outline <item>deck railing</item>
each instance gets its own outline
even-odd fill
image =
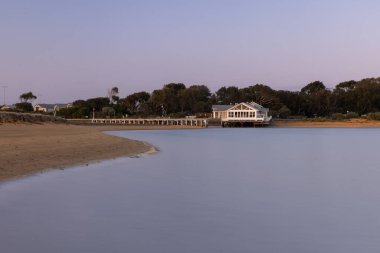
[[[162,118],[156,119],[92,119],[91,122],[93,124],[104,124],[127,125],[152,125],[173,126],[179,126],[202,127],[207,127],[208,125],[208,120],[206,119],[178,119]]]

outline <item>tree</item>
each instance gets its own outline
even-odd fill
[[[24,93],[19,96],[21,97],[19,97],[21,102],[24,103],[29,103],[27,102],[32,101],[36,99],[37,99],[37,95],[36,97],[32,92],[26,92],[28,93]]]
[[[335,90],[337,90],[341,91],[346,92],[354,90],[357,86],[358,82],[354,81],[355,80],[352,80],[348,81],[342,82],[337,85],[336,86]]]
[[[223,86],[216,92],[217,100],[219,104],[232,104],[239,103],[240,101],[240,96],[238,87],[234,86],[227,87]]]
[[[79,118],[88,117],[95,108],[95,112],[99,112],[101,111],[103,107],[107,107],[110,106],[110,101],[108,97],[98,97],[96,98],[92,98],[85,100],[77,100],[72,103],[73,107],[63,110],[61,108],[57,115],[63,116],[67,118]]]
[[[195,103],[192,108],[192,112],[195,113],[199,113],[210,112],[211,110],[210,105],[207,103],[203,101],[198,101],[200,102]]]
[[[110,107],[103,107],[102,109],[102,113],[108,116],[115,115],[115,111],[114,108]]]
[[[193,85],[181,91],[180,90],[179,96],[181,108],[181,112],[185,112],[183,111],[195,113],[200,112],[208,112],[212,109],[209,102],[210,94],[211,96],[210,91],[207,86],[203,85]]]
[[[102,108],[110,105],[110,101],[108,97],[96,97],[98,98],[93,98],[86,100],[86,107],[92,111],[93,108],[95,108],[95,111],[101,111]]]
[[[315,116],[313,115],[325,116],[330,113],[331,105],[331,92],[327,89],[323,83],[319,81],[314,82],[310,83],[301,89],[301,93],[300,94],[303,98],[303,110],[307,116]]]
[[[322,91],[326,89],[325,85],[320,81],[316,81],[311,83],[310,83],[301,89],[301,93],[308,95],[314,94],[320,91]]]
[[[291,112],[291,110],[285,105],[283,106],[282,106],[278,112],[280,118],[286,118],[290,116]]]
[[[349,93],[355,98],[353,103],[354,105],[351,111],[354,111],[360,114],[364,114],[365,113],[378,111],[380,108],[380,79],[371,78],[367,78],[360,81],[352,92]]]
[[[286,105],[293,115],[301,115],[305,114],[304,107],[304,97],[300,95],[301,94],[297,91],[292,91],[280,90],[276,92],[276,96],[278,99],[281,105]]]
[[[15,103],[16,109],[26,112],[32,112],[34,109],[31,103],[25,102],[20,102],[22,103],[16,103],[16,105]]]
[[[243,88],[239,90],[240,96],[240,101],[238,102],[251,102],[253,101],[271,109],[279,109],[281,106],[279,101],[277,97],[276,96],[276,92],[268,86],[261,84],[255,84],[257,85],[246,87],[248,88]]]
[[[94,108],[97,113],[101,112],[103,107],[112,107],[117,115],[124,115],[128,113],[139,115],[164,115],[168,114],[187,115],[191,113],[206,112],[211,111],[211,104],[230,104],[254,101],[268,108],[282,117],[287,117],[291,115],[302,115],[310,117],[315,115],[326,116],[338,113],[356,112],[360,115],[380,111],[380,78],[369,78],[358,81],[349,81],[338,83],[331,92],[320,80],[308,84],[299,91],[275,90],[263,83],[241,88],[234,86],[222,87],[212,95],[206,85],[193,85],[187,88],[183,83],[169,83],[151,93],[143,91],[131,94],[123,99],[118,98],[118,87],[113,87],[109,92],[108,97],[91,98],[86,100],[78,100],[73,103],[73,108],[58,112],[58,114],[68,117],[80,117],[87,116]],[[37,98],[30,92],[21,95],[20,99],[23,103]],[[30,111],[31,105],[21,105],[17,108]]]
[[[90,113],[90,112],[89,108],[84,107],[80,107],[82,108],[79,108],[75,111],[74,112],[72,115],[73,118],[84,118],[89,117]]]
[[[347,111],[354,112],[361,114],[378,111],[380,108],[380,78],[369,78],[359,81],[353,81],[353,80],[340,83],[336,86],[333,92],[332,97],[332,111],[335,112],[346,113]]]
[[[149,93],[145,92],[141,91],[143,92],[137,92],[132,94],[128,96],[124,99],[120,100],[120,103],[125,104],[129,112],[133,114],[140,113],[147,113],[148,111],[148,104],[150,97],[151,97]]]
[[[357,82],[352,80],[350,81],[342,82],[337,85],[333,91],[332,96],[332,105],[333,109],[331,109],[335,112],[345,113],[348,111],[352,111],[356,110],[356,105],[355,107],[356,101],[357,99],[355,94],[355,90],[358,86],[359,82]]]
[[[149,102],[150,102],[155,113],[159,115],[161,115],[165,113],[169,114],[173,113],[180,112],[181,108],[180,98],[179,94],[180,94],[182,90],[186,89],[185,85],[181,83],[172,83],[165,85],[162,89],[158,90],[154,90],[151,97]]]
[[[119,99],[118,93],[119,95],[119,91],[118,87],[114,87],[110,90],[108,90],[108,97],[111,103],[114,104],[118,102],[120,98]]]

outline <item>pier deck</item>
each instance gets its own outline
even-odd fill
[[[237,120],[234,120],[230,121],[221,121],[221,126],[224,127],[265,127],[270,126],[271,122],[269,121],[251,121]]]
[[[166,126],[172,125],[196,127],[207,127],[208,125],[208,120],[206,119],[181,119],[161,118],[158,118],[154,119],[91,119],[91,123],[94,124],[102,124],[123,125],[162,125]]]

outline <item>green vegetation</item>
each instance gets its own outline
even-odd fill
[[[27,102],[23,102],[19,103],[16,103],[15,105],[16,109],[21,111],[28,112],[32,112],[34,110],[32,104]]]
[[[344,115],[345,114],[339,113],[333,113],[332,115],[332,119],[335,120],[343,120],[345,118]]]
[[[124,98],[119,98],[119,88],[113,87],[108,93],[108,97],[101,97],[84,100],[78,100],[73,102],[73,108],[62,108],[56,115],[68,118],[81,118],[92,117],[94,112],[95,117],[123,117],[127,116],[144,117],[154,117],[161,116],[182,117],[196,113],[210,112],[212,103],[210,90],[204,85],[195,85],[188,87],[181,83],[171,83],[166,85],[162,89],[154,90],[151,94],[144,91],[134,93]]]
[[[359,117],[358,113],[354,112],[348,112],[345,116],[346,120],[347,119],[359,118],[360,116]]]
[[[21,94],[19,98],[21,99],[19,100],[23,103],[26,103],[30,101],[32,101],[38,98],[31,92],[29,92]]]
[[[275,90],[266,85],[260,84],[242,88],[235,86],[223,86],[212,94],[206,85],[194,85],[187,87],[182,83],[173,83],[167,84],[151,93],[144,91],[134,93],[121,98],[118,87],[114,87],[108,91],[107,96],[74,101],[72,108],[62,108],[56,115],[68,118],[85,118],[92,117],[94,113],[96,117],[154,117],[169,116],[173,117],[191,115],[211,112],[212,104],[230,104],[254,101],[270,109],[270,113],[276,118],[308,118],[316,120],[341,120],[355,118],[367,115],[369,119],[380,120],[380,78],[369,78],[359,81],[348,81],[340,83],[333,89],[328,89],[320,80],[307,84],[299,91]],[[20,96],[22,103],[27,103],[36,98],[30,91]],[[29,106],[19,103],[18,108],[25,111],[30,110]]]
[[[36,97],[32,92],[29,92],[21,94],[19,98],[21,102],[15,104],[16,109],[22,111],[27,112],[31,112],[33,111],[33,107],[31,103],[33,100],[37,99],[37,95]]]
[[[374,113],[369,113],[368,115],[368,119],[375,120],[380,120],[380,112],[376,112]]]

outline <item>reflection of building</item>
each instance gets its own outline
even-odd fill
[[[262,106],[256,103],[253,102],[249,103],[240,103],[233,105],[213,105],[212,110],[213,108],[213,119],[220,119],[222,126],[245,125],[267,125],[271,121],[272,117],[268,115],[269,109]]]
[[[68,103],[70,104],[37,104],[33,106],[34,111],[39,112],[50,112],[59,111],[59,109],[64,108],[68,108],[72,107],[72,104]]]

